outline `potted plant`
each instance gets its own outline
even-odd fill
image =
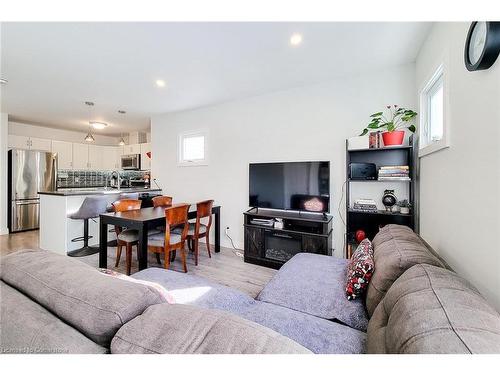
[[[382,134],[383,141],[385,146],[396,145],[400,145],[403,143],[404,135],[404,129],[407,129],[413,133],[415,132],[416,128],[413,122],[417,114],[415,111],[394,105],[388,105],[387,108],[389,110],[390,114],[386,117],[383,112],[378,112],[371,115],[371,121],[367,127],[362,132],[361,136],[366,135],[371,130],[375,130],[386,129]]]
[[[411,204],[407,201],[409,200],[405,199],[403,200],[398,202],[397,205],[398,205],[400,209],[400,213],[403,214],[409,214],[410,212]]]

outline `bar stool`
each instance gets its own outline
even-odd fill
[[[100,214],[105,213],[107,206],[107,200],[105,196],[92,196],[90,197],[86,197],[79,209],[75,212],[68,215],[68,218],[75,220],[83,220],[84,224],[84,232],[83,236],[77,237],[71,240],[71,242],[76,242],[83,241],[83,247],[72,251],[68,252],[67,256],[80,257],[91,255],[99,252],[99,247],[93,247],[88,245],[88,240],[94,237],[88,235],[88,227],[89,219],[98,218]]]

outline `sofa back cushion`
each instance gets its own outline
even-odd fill
[[[369,316],[371,317],[377,306],[396,279],[402,275],[406,270],[417,264],[428,264],[440,267],[444,267],[443,263],[429,251],[425,245],[418,236],[409,228],[405,226],[391,224],[383,227],[373,239],[375,269],[368,287],[366,298],[366,306]]]
[[[446,269],[424,264],[418,264],[406,271],[392,286],[376,309],[369,323],[368,330],[368,353],[425,353],[429,354],[448,353],[452,354],[467,353],[500,353],[500,315],[479,293],[471,284],[453,272]]]
[[[66,324],[43,307],[15,289],[0,281],[1,308],[0,313],[0,353],[6,354],[100,354],[108,352],[107,348],[98,345],[71,326]]]
[[[122,325],[140,314],[150,305],[167,302],[161,294],[151,287],[108,276],[76,259],[46,251],[28,250],[11,254],[2,258],[0,276],[3,281],[25,294],[29,297],[100,345],[108,346],[115,333]]]
[[[194,306],[177,304],[173,305],[163,304],[149,307],[143,314],[124,325],[117,333],[111,342],[111,352],[121,354],[127,353],[142,354],[275,354],[289,354],[311,353],[310,351],[291,340],[270,329],[223,311],[207,309]]]

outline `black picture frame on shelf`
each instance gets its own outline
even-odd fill
[[[373,239],[380,227],[389,224],[399,224],[408,226],[413,230],[418,233],[418,212],[416,171],[417,163],[416,147],[413,135],[409,137],[407,145],[387,147],[350,150],[346,139],[346,192],[345,207],[346,227],[344,255],[347,259],[350,253],[349,249],[357,245],[355,239],[355,230],[362,229],[369,239]],[[381,195],[386,188],[385,185],[395,183],[408,184],[408,200],[412,204],[412,208],[408,214],[403,214],[399,212],[392,212],[384,210],[378,210],[375,212],[367,212],[356,210],[350,207],[351,197],[351,183],[375,183],[380,184]],[[390,166],[409,165],[409,179],[393,180],[365,180],[351,179],[350,163],[372,163],[376,165],[377,171],[382,166]]]

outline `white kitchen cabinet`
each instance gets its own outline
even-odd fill
[[[108,146],[103,146],[102,149],[102,169],[105,170],[114,170],[119,169],[119,154],[120,150],[118,150],[122,147]]]
[[[57,153],[58,165],[58,169],[73,169],[73,145],[71,142],[59,141],[53,140],[51,150],[53,153]]]
[[[136,154],[140,154],[141,152],[141,145],[139,144],[130,144],[132,145],[127,145],[123,146],[124,149],[123,154],[125,155]]]
[[[27,149],[29,149],[29,137],[14,135],[9,134],[11,135],[8,135],[8,148]]]
[[[49,139],[30,137],[30,149],[33,150],[51,152],[52,144],[51,140]]]
[[[118,146],[117,153],[117,168],[120,169],[121,169],[121,158],[123,154],[124,156],[124,147],[126,146]]]
[[[73,169],[78,170],[85,170],[89,169],[88,163],[89,147],[87,144],[73,143]]]
[[[88,145],[88,169],[93,170],[103,170],[103,146],[93,145]]]
[[[151,152],[151,144],[149,143],[143,143],[139,145],[141,146],[140,147],[141,153],[140,151],[141,157],[141,169],[144,170],[149,170],[151,167],[151,160],[147,155],[148,152]]]
[[[33,150],[51,152],[51,140],[33,137],[14,135],[8,135],[8,148],[13,148]]]

